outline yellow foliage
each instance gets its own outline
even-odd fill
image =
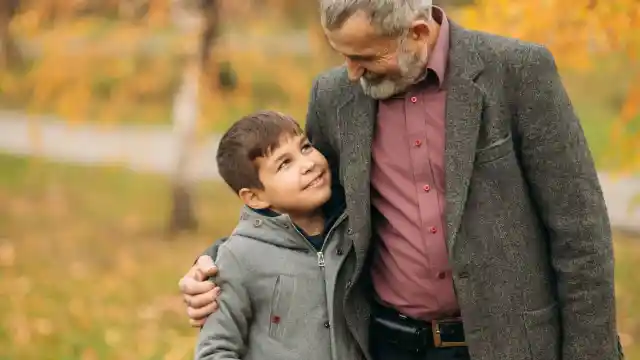
[[[460,21],[470,27],[544,44],[550,49],[560,67],[571,69],[597,71],[596,63],[606,54],[614,54],[626,58],[627,74],[638,79],[630,82],[630,88],[623,105],[612,138],[621,150],[619,154],[625,171],[640,171],[640,123],[640,115],[640,3],[636,0],[553,0],[516,2],[504,0],[477,0],[476,5],[460,10]],[[628,81],[628,79],[612,79],[613,82]]]
[[[23,10],[12,22],[13,31],[33,43],[40,54],[27,73],[0,73],[0,86],[4,102],[21,106],[33,113],[54,113],[75,122],[90,121],[111,124],[128,121],[166,123],[170,121],[172,103],[186,59],[196,51],[200,35],[196,32],[183,33],[171,25],[170,1],[149,0],[149,9],[139,21],[102,17],[97,13],[79,16],[82,10],[97,5],[116,10],[121,1],[58,0],[46,1],[25,0]],[[251,5],[246,1],[221,1],[225,32],[211,51],[211,59],[200,83],[200,123],[202,131],[220,130],[242,113],[260,108],[273,107],[304,119],[310,82],[319,71],[336,64],[317,22],[315,11],[308,11],[306,21],[312,21],[305,30],[310,54],[298,55],[291,51],[287,36],[294,38],[300,35],[288,17],[305,9],[298,0],[267,0]],[[476,5],[451,12],[455,20],[469,27],[546,44],[554,54],[562,70],[597,72],[602,58],[613,54],[624,57],[630,69],[626,75],[640,77],[640,65],[640,46],[640,7],[636,0],[553,0],[535,1],[477,0]],[[633,86],[620,109],[620,118],[614,127],[613,142],[626,146],[619,153],[625,165],[630,166],[639,157],[637,128],[640,81],[619,80]],[[220,63],[231,63],[237,77],[237,87],[232,91],[221,91],[218,82]],[[284,36],[286,40],[276,42],[277,46],[265,45],[262,41],[273,40],[273,36]]]
[[[33,113],[53,113],[74,122],[91,121],[112,124],[128,121],[139,121],[161,123],[170,121],[172,102],[179,85],[185,60],[194,53],[199,45],[199,32],[185,33],[171,25],[170,2],[165,0],[151,0],[147,11],[141,21],[133,22],[102,18],[95,15],[73,16],[89,3],[55,0],[51,2],[26,1],[23,11],[13,20],[12,28],[28,42],[33,43],[40,54],[31,65],[27,73],[0,73],[0,85],[6,102],[26,108]],[[223,129],[228,122],[244,112],[263,107],[275,107],[304,119],[309,84],[316,73],[328,65],[316,57],[320,49],[318,33],[313,31],[315,42],[311,54],[300,56],[288,50],[288,44],[282,44],[283,51],[269,48],[260,41],[289,30],[283,4],[288,6],[296,2],[274,0],[260,6],[261,14],[242,2],[222,1],[223,19],[232,17],[246,19],[243,23],[229,22],[230,31],[253,38],[246,47],[234,44],[232,52],[224,34],[211,52],[212,56],[201,82],[200,97],[201,110],[199,123],[207,124],[202,130]],[[221,91],[218,82],[219,63],[229,62],[237,75],[237,87],[232,91]],[[117,8],[117,0],[112,0],[106,6]],[[46,25],[54,18],[55,26]]]

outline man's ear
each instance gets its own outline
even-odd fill
[[[271,206],[269,202],[264,199],[264,195],[262,191],[257,189],[242,188],[238,193],[239,197],[244,203],[246,205],[254,209],[265,209]]]
[[[409,36],[410,36],[412,40],[417,41],[428,39],[430,35],[432,30],[428,21],[424,20],[417,20],[412,23],[410,30]]]

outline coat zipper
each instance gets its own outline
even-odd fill
[[[331,227],[327,232],[323,239],[323,243],[319,252],[313,245],[298,229],[295,225],[293,227],[296,231],[305,241],[314,252],[316,252],[317,258],[317,263],[320,268],[324,269],[325,265],[324,250],[328,239],[337,226],[345,219],[347,215],[344,211],[336,220]]]
[[[305,241],[312,250],[316,252],[317,256],[317,263],[320,270],[323,284],[323,289],[325,304],[329,301],[327,298],[327,293],[326,288],[327,284],[325,272],[325,265],[324,250],[329,238],[337,226],[341,224],[347,216],[345,211],[336,220],[331,227],[324,236],[322,245],[320,251],[317,251],[313,245],[298,229],[295,225],[293,226],[296,231]],[[331,318],[331,314],[327,314],[329,323],[330,325]],[[333,349],[330,350],[333,352]]]

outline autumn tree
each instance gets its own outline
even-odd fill
[[[467,7],[459,13],[461,22],[474,28],[545,44],[555,56],[559,67],[577,70],[596,71],[595,65],[607,58],[616,57],[627,70],[625,78],[613,79],[611,84],[628,83],[629,88],[624,97],[619,116],[615,124],[612,136],[619,150],[617,154],[623,165],[621,170],[640,170],[640,131],[637,124],[640,120],[640,3],[636,0],[559,0],[537,1],[477,0],[476,5]]]

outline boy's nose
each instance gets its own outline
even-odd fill
[[[303,174],[305,174],[313,170],[315,166],[315,163],[312,161],[307,161],[305,162],[304,162],[301,169]]]

